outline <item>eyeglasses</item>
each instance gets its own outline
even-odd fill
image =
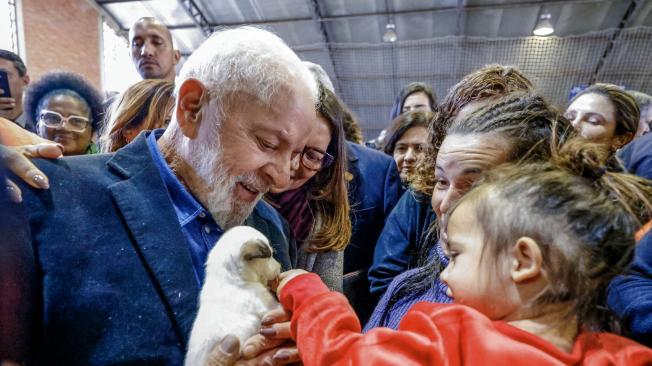
[[[68,130],[74,132],[81,132],[85,130],[89,122],[89,119],[85,117],[75,115],[71,115],[66,117],[57,112],[48,110],[42,110],[40,116],[39,120],[44,125],[49,128],[58,128],[63,127],[64,123]]]
[[[305,148],[301,155],[301,164],[307,169],[315,171],[319,171],[328,167],[333,164],[335,158],[331,155],[326,152],[320,151],[314,148]]]

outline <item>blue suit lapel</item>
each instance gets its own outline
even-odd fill
[[[151,277],[152,282],[166,307],[171,321],[180,339],[180,344],[186,345],[198,306],[199,287],[194,273],[191,256],[167,191],[153,162],[145,141],[145,134],[141,134],[136,141],[119,151],[107,164],[125,179],[108,187],[116,204],[132,235],[134,247]]]

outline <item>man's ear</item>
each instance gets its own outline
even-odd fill
[[[175,66],[179,63],[181,56],[181,54],[179,50],[175,49],[173,51],[173,65],[175,65]]]
[[[25,75],[21,77],[21,78],[25,85],[28,85],[30,82],[30,78],[28,74],[25,74]]]
[[[533,239],[529,237],[520,237],[512,248],[512,265],[510,269],[512,278],[517,284],[520,283],[535,279],[541,275],[542,269],[542,255],[538,243]]]
[[[176,118],[180,129],[185,136],[191,139],[197,136],[202,118],[201,113],[201,109],[204,101],[207,97],[207,91],[203,84],[197,79],[190,78],[184,81],[180,86],[177,99]]]

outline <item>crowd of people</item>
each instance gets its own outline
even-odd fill
[[[215,32],[175,72],[180,56],[165,25],[153,18],[140,18],[128,32],[133,63],[143,80],[107,99],[79,74],[55,71],[31,81],[25,63],[13,52],[0,49],[0,70],[7,72],[10,91],[0,90],[0,180],[0,229],[4,239],[0,259],[0,360],[3,366],[26,364],[106,365],[113,364],[183,364],[209,252],[226,230],[241,225],[252,226],[268,237],[283,272],[271,286],[283,306],[263,316],[259,333],[242,344],[232,335],[215,342],[205,365],[259,364],[354,365],[452,364],[652,365],[652,220],[652,96],[599,82],[576,94],[565,109],[550,104],[523,72],[514,66],[488,65],[463,77],[440,101],[427,83],[412,82],[398,93],[384,133],[364,147],[360,126],[320,66],[300,59],[278,36],[255,27],[243,27]]]

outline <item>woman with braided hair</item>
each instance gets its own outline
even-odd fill
[[[417,164],[416,174],[412,175],[410,187],[403,195],[386,221],[385,226],[376,244],[374,258],[369,274],[372,295],[380,298],[394,278],[409,268],[424,264],[423,258],[419,263],[419,254],[426,243],[430,242],[426,236],[427,230],[434,218],[434,213],[431,207],[431,196],[434,189],[435,166],[437,152],[447,128],[455,118],[461,118],[481,106],[514,92],[530,92],[533,88],[531,82],[517,69],[510,66],[488,65],[465,76],[461,81],[451,88],[443,101],[438,107],[433,119],[428,123],[428,134],[424,157]],[[371,323],[377,324],[377,319]]]
[[[570,127],[567,120],[545,102],[540,96],[520,93],[514,93],[478,109],[470,114],[458,114],[446,132],[446,136],[438,150],[435,166],[435,184],[431,202],[435,217],[440,221],[457,200],[466,193],[483,174],[502,163],[520,161],[544,161],[549,158],[552,144],[565,140]],[[407,311],[417,301],[451,302],[446,293],[446,287],[439,279],[440,268],[446,265],[447,261],[438,243],[438,222],[434,221],[430,226],[428,240],[422,249],[422,256],[431,259],[423,266],[408,270],[395,278],[381,299],[365,329],[381,326],[396,328]]]

